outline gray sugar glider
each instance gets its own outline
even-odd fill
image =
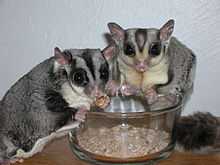
[[[53,139],[65,135],[69,129],[77,126],[77,123],[70,125],[66,125],[71,121],[73,115],[77,116],[76,119],[81,119],[84,111],[89,109],[95,98],[102,96],[104,88],[109,76],[108,64],[102,53],[99,49],[70,49],[62,51],[58,48],[54,48],[54,56],[44,61],[35,67],[15,83],[7,92],[0,103],[0,164],[10,164],[10,162],[18,161],[21,159],[30,157],[36,153],[41,151],[46,144]]]

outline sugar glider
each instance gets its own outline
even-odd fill
[[[160,29],[154,28],[130,28],[125,30],[116,23],[109,23],[108,26],[114,43],[105,48],[104,50],[110,63],[111,70],[115,70],[114,79],[119,80],[119,85],[113,81],[110,81],[109,87],[114,95],[115,91],[115,87],[120,86],[120,90],[126,94],[132,94],[142,91],[147,98],[149,102],[154,102],[157,97],[157,92],[162,93],[182,94],[188,91],[192,88],[196,63],[196,58],[193,52],[174,37],[171,37],[174,27],[174,20],[169,20]]]
[[[167,94],[182,95],[186,101],[192,91],[195,74],[196,62],[196,57],[193,52],[176,38],[171,36],[174,28],[174,20],[168,20],[160,29],[152,28],[130,28],[125,30],[116,23],[110,23],[108,24],[113,42],[103,50],[105,56],[109,63],[109,65],[112,75],[110,76],[113,81],[109,81],[107,88],[113,96],[119,91],[125,95],[137,95],[142,91],[150,103],[156,101],[157,93],[162,94]],[[176,134],[177,142],[177,150],[182,151],[190,151],[194,153],[207,153],[220,151],[220,119],[209,113],[203,113],[199,112],[192,115],[181,117],[177,124]]]
[[[76,114],[76,118],[82,119],[83,111],[88,110],[95,99],[103,95],[104,86],[108,80],[109,75],[108,64],[104,57],[99,49],[69,49],[62,52],[59,48],[55,48],[54,52],[54,56],[44,61],[35,67],[15,83],[7,92],[0,103],[0,164],[8,164],[29,157],[42,150],[45,145],[52,139],[65,135],[69,129],[77,126],[77,124],[69,126],[67,126],[68,122],[71,121],[72,115]]]

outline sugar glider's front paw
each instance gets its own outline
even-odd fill
[[[75,115],[75,120],[82,122],[86,121],[85,120],[86,114],[89,110],[85,107],[81,106],[83,107],[80,107],[77,111]]]
[[[109,82],[107,83],[105,88],[108,95],[112,96],[116,96],[119,90],[120,86],[116,81],[112,80],[109,80],[111,81],[107,81]]]
[[[137,94],[139,90],[135,87],[129,84],[125,83],[121,86],[120,90],[121,94],[125,96],[137,95],[135,94]]]
[[[158,99],[158,95],[154,88],[150,88],[146,90],[145,93],[145,98],[147,99],[148,103],[148,104],[152,104],[156,102]]]

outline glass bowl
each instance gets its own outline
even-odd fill
[[[98,112],[94,111],[89,112],[86,116],[85,122],[81,123],[78,128],[72,130],[69,134],[69,138],[70,146],[73,152],[79,159],[87,161],[94,164],[106,165],[119,164],[132,164],[136,165],[147,164],[152,164],[161,159],[167,158],[171,153],[174,148],[176,140],[175,131],[175,124],[179,117],[183,106],[182,103],[182,98],[179,96],[165,96],[161,95],[156,103],[149,105],[127,97],[114,97],[111,102],[121,102],[123,105],[119,107],[112,108],[114,104],[110,104],[110,106],[103,111],[98,110]],[[134,101],[137,106],[131,104],[125,108],[125,102],[129,102]]]

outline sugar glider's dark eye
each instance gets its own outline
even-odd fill
[[[130,44],[125,44],[124,47],[124,51],[125,55],[132,57],[136,56],[135,55],[135,51],[134,47]]]
[[[156,43],[152,43],[149,48],[149,54],[151,57],[155,57],[159,55],[160,55],[161,51],[161,43],[159,42],[154,42]]]
[[[109,71],[108,64],[102,64],[99,71],[100,73],[100,79],[106,82],[108,81],[109,77]]]
[[[80,69],[76,69],[73,73],[73,80],[75,84],[81,86],[85,86],[89,83],[89,79],[88,79],[86,71],[84,69],[78,68]]]

